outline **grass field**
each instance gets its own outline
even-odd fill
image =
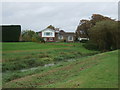
[[[48,43],[44,44],[38,43],[26,42],[28,43],[22,42],[24,43],[19,42],[21,43],[3,43],[3,72],[7,71],[11,71],[18,70],[25,68],[29,68],[38,66],[42,66],[42,65],[54,62],[61,61],[68,59],[75,58],[83,56],[86,56],[91,54],[91,55],[96,53],[96,51],[91,51],[84,48],[83,48],[81,44],[77,43]]]
[[[43,88],[48,87],[48,88],[52,87],[59,88],[79,88],[77,87],[84,88],[114,88],[118,87],[118,58],[117,60],[118,55],[117,50],[115,51],[105,53],[95,54],[100,52],[96,51],[93,51],[85,49],[80,43],[44,43],[46,44],[27,42],[19,42],[17,43],[3,43],[3,59],[2,61],[3,65],[2,70],[3,68],[3,88],[17,88],[21,87],[26,88],[24,87],[35,88]],[[24,69],[26,70],[22,72],[21,70],[25,70]],[[53,66],[48,66],[51,64]],[[32,70],[28,68],[33,68]],[[49,65],[47,66],[44,65]]]

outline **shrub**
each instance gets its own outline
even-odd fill
[[[82,40],[79,42],[84,43],[85,43],[89,40]]]
[[[94,43],[92,43],[89,41],[86,43],[82,45],[87,49],[92,50],[98,50],[98,46]]]
[[[40,42],[43,43],[45,43],[45,40],[42,38],[40,38]]]
[[[27,42],[31,41],[30,42],[32,41],[32,37],[35,37],[35,32],[31,30],[26,30],[22,31],[22,41],[29,41]]]
[[[41,39],[38,34],[35,33],[32,37],[32,41],[35,42],[40,42],[41,40]]]

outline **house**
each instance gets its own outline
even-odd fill
[[[64,30],[60,30],[58,34],[57,33],[58,37],[57,35],[58,39],[58,41],[70,42],[74,42],[75,38],[75,33],[73,32],[65,32]]]
[[[62,41],[67,42],[74,42],[75,38],[75,33],[73,32],[65,32],[64,30],[60,30],[56,29],[54,30],[49,28],[45,28],[47,29],[41,30],[42,31],[38,32],[41,39],[42,38],[45,40],[43,41],[50,42],[58,42]]]

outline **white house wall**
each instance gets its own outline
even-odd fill
[[[42,37],[55,37],[55,31],[50,29],[46,29],[42,31]],[[51,36],[47,36],[43,34],[46,32],[51,32],[53,34]]]

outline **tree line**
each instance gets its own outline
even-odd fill
[[[89,40],[84,46],[89,49],[95,49],[103,51],[115,50],[120,48],[119,43],[120,43],[119,41],[120,35],[119,37],[120,31],[119,29],[120,25],[119,26],[120,22],[105,16],[98,14],[94,14],[92,15],[90,20],[86,20],[84,19],[80,20],[80,22],[77,28],[76,33],[76,38],[82,37],[86,37],[90,39]]]
[[[110,19],[112,18],[108,17],[98,14],[94,14],[92,15],[90,20],[84,19],[80,20],[79,24],[75,32],[76,36],[76,40],[80,37],[89,38],[89,41],[84,44],[84,46],[88,49],[92,49],[104,51],[115,50],[120,48],[119,43],[120,45],[119,37],[120,39],[119,33],[120,35],[120,31],[119,29],[120,25],[120,21],[114,20],[116,19]],[[21,34],[22,40],[23,41],[27,41],[40,42],[44,41],[43,39],[39,37],[38,33],[33,31],[34,30],[26,30],[22,31],[22,36]],[[51,25],[50,25],[46,28],[50,28],[55,30],[55,27]]]

